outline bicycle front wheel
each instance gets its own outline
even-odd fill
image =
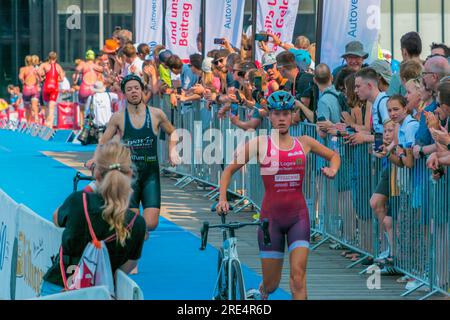
[[[220,248],[218,255],[217,269],[218,275],[217,291],[214,298],[216,300],[226,300],[228,295],[227,288],[228,288],[227,283],[228,280],[226,274],[227,276],[227,263],[225,262],[222,267],[222,265],[224,257],[224,249]]]
[[[232,262],[231,269],[231,275],[230,273],[231,281],[230,292],[231,300],[246,300],[246,294],[245,292],[243,276],[240,264],[237,260],[233,260]]]

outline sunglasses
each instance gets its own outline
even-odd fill
[[[268,72],[267,71],[275,68],[275,64],[271,64],[263,67],[264,71]]]
[[[245,78],[245,72],[238,70],[233,70],[234,73],[238,72],[237,73],[238,76],[243,78],[244,76]]]
[[[217,60],[212,63],[217,66],[218,66],[219,63],[223,63],[224,59],[225,58],[221,58]]]

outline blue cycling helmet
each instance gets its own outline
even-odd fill
[[[267,101],[269,110],[293,110],[295,105],[295,100],[293,96],[288,92],[284,91],[277,91],[270,95]]]
[[[124,94],[125,92],[125,86],[128,82],[133,80],[138,81],[140,85],[142,90],[144,90],[144,84],[141,78],[138,76],[134,74],[130,74],[123,78],[123,79],[121,83],[121,89]]]

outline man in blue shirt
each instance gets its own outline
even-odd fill
[[[185,64],[181,61],[180,56],[174,55],[167,60],[167,64],[172,73],[176,75],[181,75],[181,88],[186,91],[195,85],[199,81],[199,77],[192,71],[189,65]]]
[[[383,124],[389,117],[387,109],[387,103],[388,97],[386,93],[380,92],[378,82],[379,80],[378,75],[374,69],[370,68],[364,68],[356,74],[355,87],[355,92],[361,101],[366,101],[372,104],[372,133],[383,133]],[[361,132],[355,134],[350,136],[349,140],[352,145],[368,143],[373,143],[375,139],[374,135]]]
[[[364,51],[364,47],[362,43],[358,41],[352,41],[346,45],[345,54],[342,55],[342,58],[345,60],[346,64],[336,68],[332,74],[335,79],[339,73],[343,68],[348,67],[354,71],[357,72],[363,68],[369,66],[366,64],[364,64],[364,60],[365,60],[369,57],[368,53]]]
[[[319,133],[325,139],[330,124],[335,124],[340,122],[342,109],[339,102],[339,92],[337,91],[332,83],[333,79],[331,72],[328,66],[324,64],[320,64],[315,68],[314,81],[319,89],[319,97],[317,114]]]

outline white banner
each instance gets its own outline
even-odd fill
[[[9,196],[0,189],[0,300],[10,300],[14,293],[10,291],[14,275],[13,269],[15,265],[15,260],[13,256],[14,241],[16,236],[16,222],[18,204],[12,200]]]
[[[235,47],[240,48],[241,44],[243,25],[245,1],[239,0],[225,0],[221,1],[213,0],[206,0],[206,11],[205,15],[206,19],[205,28],[205,43],[206,53],[214,49],[221,49],[220,45],[214,44],[214,39],[224,37]]]
[[[62,233],[62,229],[58,229],[51,223],[42,218],[23,205],[19,205],[17,212],[18,223],[17,228],[18,248],[16,278],[16,291],[15,300],[35,298],[39,295],[43,276],[52,265],[52,259],[57,255],[61,243]]]
[[[266,32],[270,32],[280,37],[281,41],[286,42],[293,42],[293,34],[295,26],[298,10],[300,0],[258,0],[257,5],[257,33]],[[269,49],[277,53],[277,54],[285,50],[273,45],[273,43],[269,43]],[[260,61],[262,56],[262,52],[259,48],[256,52],[256,59]]]
[[[189,60],[190,55],[198,52],[196,40],[200,29],[201,0],[167,0],[165,28],[166,32],[166,48],[172,51],[174,54],[179,55],[182,60]]]
[[[136,43],[140,44],[142,43],[146,43],[151,47],[151,55],[154,47],[158,44],[162,44],[163,40],[163,1],[159,0],[135,0],[136,2],[135,13],[136,11]]]
[[[342,56],[345,52],[345,47],[349,42],[356,41],[360,41],[364,46],[364,51],[370,55],[366,62],[370,62],[377,59],[378,40],[378,36],[381,25],[380,0],[325,0],[324,5],[322,39],[321,62],[329,65],[332,70],[344,63]]]

